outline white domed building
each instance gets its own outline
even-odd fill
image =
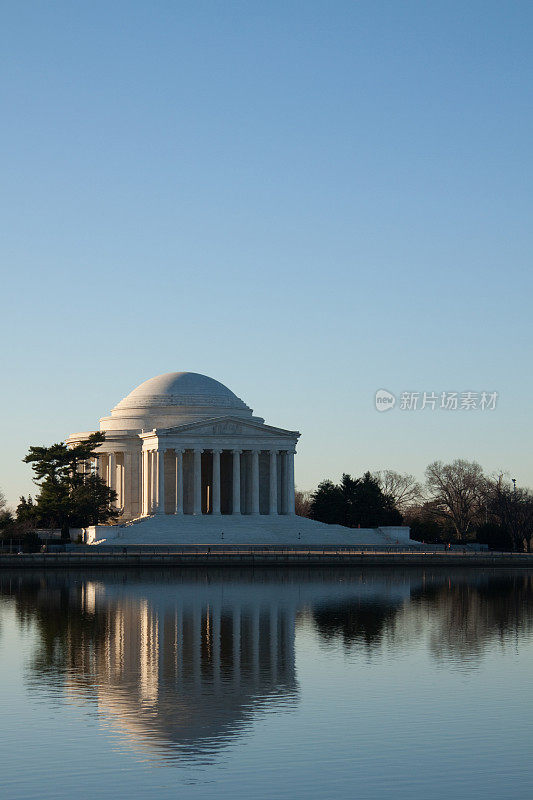
[[[256,533],[262,543],[311,538],[320,541],[329,539],[334,530],[354,543],[358,531],[323,524],[295,516],[294,455],[300,433],[268,425],[225,385],[207,376],[191,372],[172,372],[146,380],[116,405],[109,416],[100,419],[100,428],[106,435],[97,466],[100,474],[117,493],[117,504],[121,512],[120,526],[101,526],[93,535],[97,538],[156,544],[220,541],[222,518],[225,541],[251,541]],[[70,435],[66,443],[73,445],[89,436],[89,431]]]

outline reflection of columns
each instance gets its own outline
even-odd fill
[[[269,515],[278,514],[277,482],[277,450],[270,450],[270,480],[269,503]]]
[[[252,505],[251,512],[255,515],[259,514],[259,451],[256,450],[252,450]]]
[[[201,681],[202,635],[202,609],[199,601],[195,601],[192,610],[192,661],[193,679],[194,683],[197,688],[201,685]]]
[[[276,604],[272,603],[270,607],[270,623],[269,627],[270,639],[270,672],[271,680],[275,682],[277,681],[278,662],[278,609]]]
[[[202,487],[201,464],[201,455],[203,450],[194,448],[194,502],[193,513],[196,515],[201,515],[202,511],[202,500],[201,493]]]
[[[149,501],[149,451],[146,450],[142,452],[142,516],[146,516],[150,514]]]
[[[212,496],[212,515],[220,515],[220,455],[221,451],[217,449],[213,449],[212,452],[213,477]]]
[[[232,513],[233,515],[241,513],[241,494],[240,490],[241,486],[240,471],[240,460],[241,450],[233,450],[233,496]]]
[[[221,643],[220,639],[221,631],[221,612],[219,604],[215,603],[212,610],[212,653],[213,679],[215,688],[218,689],[220,685],[220,649]]]
[[[179,681],[183,681],[183,615],[182,608],[180,605],[176,611],[175,621],[176,631],[176,668],[178,679]]]
[[[183,514],[183,451],[180,449],[175,449],[176,459],[176,495],[175,514]]]
[[[165,451],[160,449],[156,450],[157,470],[157,483],[156,506],[155,510],[157,514],[165,514],[165,483],[164,460]]]
[[[295,623],[295,612],[291,609],[287,609],[285,612],[285,628],[284,632],[285,662],[286,668],[289,674],[294,668]]]
[[[233,677],[235,685],[240,685],[240,670],[241,648],[241,607],[234,603],[232,610],[233,610],[233,628],[232,633],[233,655]]]
[[[253,609],[252,615],[252,673],[254,682],[258,683],[259,677],[259,652],[260,630],[260,613],[259,606],[256,604]]]
[[[142,701],[152,704],[157,701],[159,686],[159,644],[158,621],[157,615],[149,608],[147,601],[143,600],[141,605],[140,624],[140,633],[141,647],[139,653],[139,672],[140,692]]]
[[[287,514],[294,515],[295,511],[295,497],[294,474],[294,451],[288,451],[287,454]]]

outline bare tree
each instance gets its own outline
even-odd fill
[[[0,491],[0,535],[5,535],[6,531],[10,529],[13,524],[13,516],[7,506],[4,494]]]
[[[309,517],[312,499],[312,494],[310,491],[296,490],[295,493],[295,511],[296,515],[304,517]]]
[[[414,476],[406,473],[401,473],[391,470],[384,470],[373,473],[373,477],[378,483],[383,493],[392,499],[397,509],[404,514],[408,507],[421,503],[422,493],[422,488],[419,482],[417,482]]]
[[[499,525],[506,530],[511,540],[514,549],[531,551],[531,542],[533,535],[533,494],[529,489],[517,488],[501,473],[487,484],[487,506]]]
[[[474,525],[479,519],[485,504],[487,482],[481,466],[476,462],[471,462],[461,459],[456,459],[452,463],[444,464],[440,461],[436,461],[426,467],[426,487],[429,499],[435,509],[435,513],[450,521],[457,535],[461,539],[468,534]]]

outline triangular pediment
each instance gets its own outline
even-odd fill
[[[289,437],[294,440],[300,436],[299,432],[273,427],[257,421],[229,415],[225,415],[155,430],[156,436],[188,434],[211,436],[236,436],[250,434],[267,438]]]

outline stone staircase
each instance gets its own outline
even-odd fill
[[[409,538],[409,527],[384,527],[373,529],[353,529],[318,522],[299,516],[244,515],[240,516],[223,515],[217,516],[206,515],[196,516],[155,515],[134,520],[123,525],[109,526],[99,526],[96,537],[99,543],[123,545],[218,544],[252,544],[265,545],[269,544],[358,545],[392,546],[413,544]]]

